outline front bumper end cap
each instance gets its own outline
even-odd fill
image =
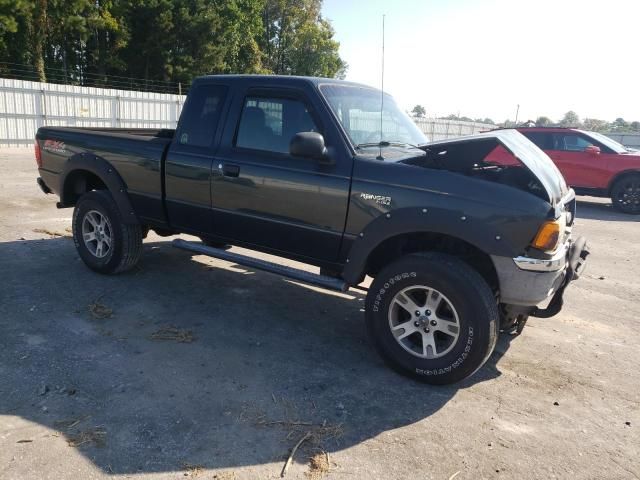
[[[549,259],[541,259],[524,256],[515,257],[513,260],[519,269],[523,270],[539,272],[553,272],[561,270],[565,268],[567,264],[567,253],[571,248],[568,243],[561,248]]]
[[[543,309],[536,308],[530,315],[540,318],[549,318],[554,316],[561,311],[563,304],[563,295],[566,288],[571,281],[578,279],[583,272],[586,266],[586,260],[590,253],[585,237],[580,237],[571,245],[567,259],[568,266],[562,286],[557,290],[547,308]]]

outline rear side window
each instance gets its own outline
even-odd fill
[[[288,153],[290,142],[297,132],[320,132],[303,101],[293,99],[273,98],[252,96],[245,99],[236,139],[236,146],[244,148],[281,153]]]
[[[214,135],[218,125],[226,94],[226,87],[213,85],[201,85],[190,91],[189,95],[189,99],[182,113],[178,142],[182,145],[200,147],[210,147],[213,142]]]

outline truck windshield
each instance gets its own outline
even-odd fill
[[[393,144],[424,145],[429,140],[405,112],[398,108],[393,98],[389,94],[384,94],[384,108],[381,121],[381,92],[375,89],[353,85],[324,84],[320,86],[321,92],[328,102],[335,115],[339,120],[354,146],[382,146]]]

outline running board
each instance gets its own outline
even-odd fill
[[[174,239],[171,244],[177,248],[209,256],[231,262],[248,267],[265,271],[310,284],[333,290],[344,292],[348,290],[349,286],[344,280],[324,275],[316,274],[306,271],[243,255],[212,247],[209,247],[197,242],[190,242],[180,239]]]

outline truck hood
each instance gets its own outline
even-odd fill
[[[471,146],[473,142],[485,143],[489,139],[494,139],[500,144],[527,168],[539,181],[545,190],[549,201],[555,209],[569,193],[569,189],[563,176],[551,159],[540,149],[519,132],[505,129],[506,130],[496,130],[484,133],[442,141],[430,142],[422,147],[426,151],[432,148],[442,149],[443,146],[467,143]]]

